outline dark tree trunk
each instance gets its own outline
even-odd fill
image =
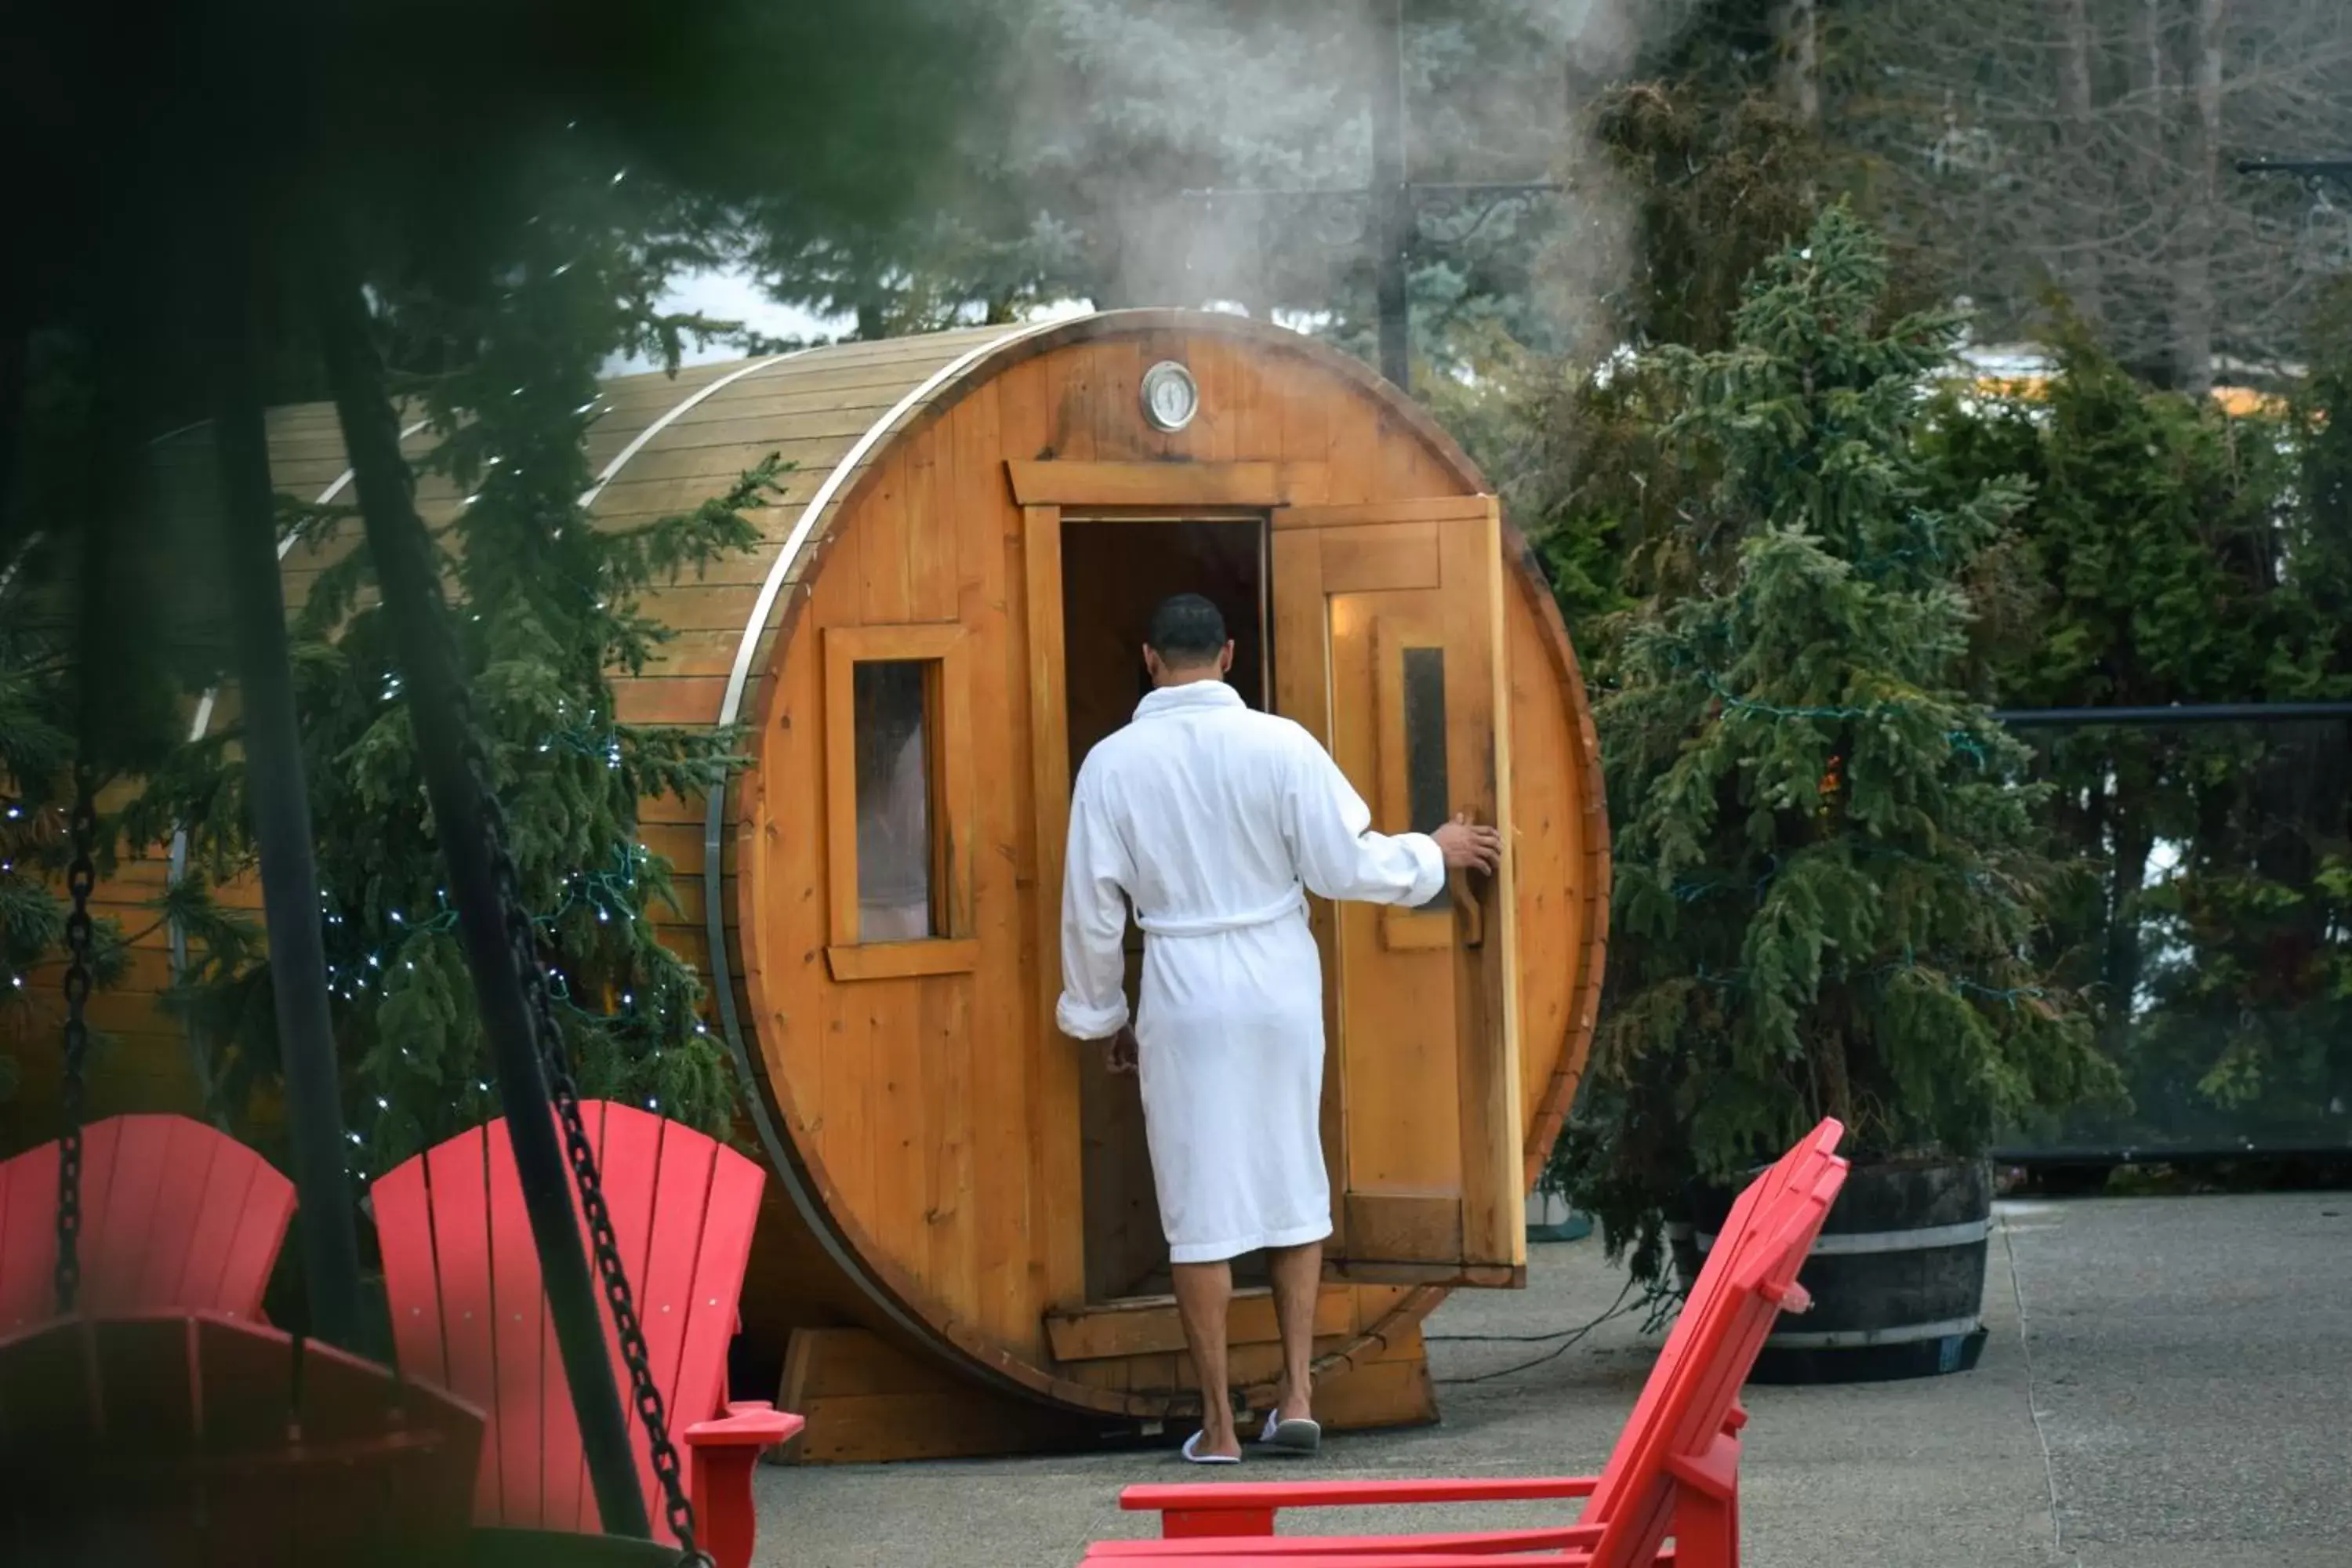
[[[1780,97],[1802,125],[1810,130],[1818,129],[1822,115],[1820,22],[1816,0],[1783,0],[1772,17],[1778,55],[1777,83]]]
[[[1846,1036],[1843,1027],[1832,1027],[1821,1037],[1815,1058],[1815,1073],[1822,1113],[1836,1119],[1852,1130],[1854,1121],[1850,1064]]]
[[[211,309],[215,443],[220,502],[220,546],[231,605],[243,722],[248,806],[258,855],[276,1020],[299,1204],[299,1225],[312,1333],[328,1342],[359,1354],[382,1353],[366,1344],[339,1074],[325,972],[317,868],[287,638],[267,437],[256,359],[255,207],[232,198],[218,208]]]
[[[2059,69],[2060,136],[2062,148],[2063,190],[2071,194],[2069,236],[2075,248],[2071,262],[2056,270],[2066,280],[2075,310],[2086,323],[2097,327],[2105,313],[2103,270],[2098,247],[2101,204],[2089,198],[2100,184],[2095,148],[2093,45],[2088,0],[2059,0],[2063,10],[2063,48]]]
[[[2213,387],[2217,320],[2214,271],[2221,207],[2221,157],[2223,132],[2223,33],[2226,0],[2198,0],[2188,77],[2194,91],[2185,123],[2189,205],[2180,230],[2175,272],[2175,346],[2178,381],[2181,390],[2200,397]]]

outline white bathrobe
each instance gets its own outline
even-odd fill
[[[1163,1227],[1174,1263],[1214,1262],[1256,1249],[1317,1242],[1332,1232],[1328,1184],[1318,1137],[1325,1017],[1318,958],[1301,888],[1328,899],[1417,905],[1436,895],[1446,873],[1432,837],[1372,834],[1369,809],[1320,745],[1294,721],[1252,710],[1221,680],[1156,689],[1138,708],[1134,722],[1098,743],[1082,765],[1072,800],[1062,926],[1064,984],[1056,1021],[1075,1039],[1108,1038],[1128,1022],[1122,946],[1129,901],[1147,939],[1137,1027],[1142,1101]]]

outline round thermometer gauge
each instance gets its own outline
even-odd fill
[[[1142,407],[1147,422],[1160,431],[1172,433],[1187,427],[1198,411],[1198,388],[1185,365],[1173,361],[1162,361],[1151,366],[1142,376],[1140,386]]]

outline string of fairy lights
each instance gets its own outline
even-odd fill
[[[554,909],[528,917],[533,931],[551,938],[565,917],[583,905],[593,910],[599,924],[633,919],[637,912],[636,891],[641,869],[651,852],[641,843],[616,847],[610,868],[572,873],[562,879],[563,897]],[[415,959],[398,958],[399,950],[413,937],[452,931],[459,922],[457,911],[448,905],[446,888],[435,889],[436,908],[429,915],[395,909],[384,912],[388,942],[364,950],[347,964],[330,961],[327,969],[330,990],[348,1002],[357,1002],[362,992],[382,989],[382,977],[391,972],[386,960],[394,960],[407,971],[415,971]],[[550,978],[556,999],[578,1012],[601,1018],[614,1016],[581,1008],[570,994],[568,977],[551,968]],[[354,923],[334,909],[331,894],[321,890],[322,915],[331,931],[348,931]],[[624,1010],[635,1005],[634,992],[623,991],[619,996]]]
[[[331,954],[325,965],[330,994],[354,1006],[383,994],[399,973],[415,973],[418,963],[405,950],[414,940],[448,934],[460,924],[444,887],[436,887],[431,910],[393,908],[364,917],[344,915],[327,889],[320,891],[322,918],[328,929]],[[652,852],[644,843],[616,844],[607,865],[567,873],[560,883],[562,896],[553,908],[527,915],[530,928],[551,945],[563,921],[583,909],[593,911],[599,926],[635,921],[640,913],[642,879]],[[625,759],[619,730],[602,724],[593,708],[581,723],[546,734],[529,748],[539,755],[563,752],[602,763],[608,773],[621,770]],[[551,999],[567,1013],[604,1026],[638,1016],[638,998],[634,988],[619,989],[612,1012],[583,1005],[561,963],[550,962],[546,973]],[[387,675],[383,694],[387,700],[399,697],[398,676]],[[702,1017],[691,1016],[691,1032],[700,1037],[711,1032]],[[656,1001],[650,1020],[657,1025],[667,1021],[667,1012]],[[364,1144],[366,1134],[355,1128],[346,1134],[350,1143]],[[353,943],[362,927],[373,931],[375,940]],[[377,1095],[377,1110],[390,1110],[390,1098]],[[492,1085],[478,1079],[473,1089],[487,1095]],[[659,1098],[647,1098],[647,1110],[660,1110]]]
[[[1727,689],[1715,672],[1706,670],[1702,677],[1708,689],[1726,708],[1758,713],[1776,721],[1795,720],[1847,722],[1878,719],[1901,710],[1906,705],[1891,701],[1866,707],[1837,706],[1784,706],[1738,695]],[[1970,730],[1956,728],[1947,731],[1945,739],[1954,751],[1966,755],[1980,769],[1986,763],[1986,753],[1982,739]]]
[[[414,973],[416,961],[401,956],[401,948],[413,937],[447,932],[457,927],[457,912],[448,905],[446,888],[436,888],[431,911],[395,908],[378,914],[385,940],[365,947],[344,961],[330,960],[325,967],[331,994],[356,1005],[367,992],[381,994],[394,964]],[[599,925],[636,918],[640,879],[651,851],[641,842],[615,846],[609,866],[570,873],[562,881],[562,897],[554,908],[528,916],[532,930],[551,940],[564,919],[583,906],[593,910]],[[581,723],[548,733],[530,748],[541,755],[562,752],[603,763],[607,771],[619,771],[625,760],[620,731],[602,722],[593,708]],[[552,999],[575,1014],[606,1023],[629,1015],[637,1001],[632,989],[619,992],[619,1011],[607,1013],[583,1006],[572,993],[570,979],[560,967],[549,967]],[[368,921],[341,912],[331,889],[320,889],[321,914],[333,946],[346,946],[351,933]],[[29,821],[34,812],[18,797],[0,796],[0,824]],[[382,695],[390,701],[401,695],[398,675],[386,675]],[[14,858],[0,858],[0,875],[16,869]],[[12,987],[23,990],[26,978],[12,973]],[[708,1035],[708,1026],[697,1018],[694,1032]]]
[[[570,873],[562,879],[562,899],[553,909],[527,917],[533,931],[551,939],[564,918],[583,905],[593,910],[599,924],[610,924],[616,911],[625,921],[636,916],[639,873],[651,852],[641,842],[614,846],[610,866]],[[357,1002],[362,992],[382,988],[388,963],[411,938],[453,931],[459,920],[448,903],[446,888],[436,888],[433,911],[394,909],[380,913],[389,942],[362,951],[349,963],[327,963],[329,990],[347,1002]],[[625,762],[620,731],[602,723],[593,707],[580,724],[547,733],[531,747],[539,755],[563,752],[603,763],[608,772],[619,770]],[[617,1016],[581,1007],[571,994],[569,978],[551,965],[548,973],[554,1000],[578,1013],[603,1020]],[[353,923],[336,909],[331,891],[320,889],[322,915],[331,933]],[[397,674],[386,674],[383,689],[385,700],[396,700],[401,690]],[[624,1013],[635,1005],[633,992],[619,994]],[[414,959],[398,959],[407,972],[416,969]],[[558,713],[566,711],[567,703],[557,701]]]
[[[446,888],[435,889],[436,908],[429,915],[396,910],[386,911],[387,942],[369,949],[349,963],[327,962],[329,990],[347,1003],[359,1004],[366,993],[381,995],[395,964],[411,973],[417,967],[414,958],[402,956],[401,950],[413,938],[448,933],[459,925],[457,912],[448,906]],[[599,924],[635,919],[638,912],[637,890],[643,867],[653,852],[641,843],[616,847],[611,867],[572,873],[562,879],[563,898],[553,910],[528,917],[534,931],[550,939],[564,918],[583,906],[593,909]],[[572,996],[568,977],[558,964],[549,963],[547,973],[551,1000],[570,1013],[604,1025],[633,1016],[637,1005],[635,991],[624,988],[618,994],[619,1010],[608,1013],[583,1006]],[[322,915],[331,931],[347,931],[352,923],[331,908],[331,897],[322,890]],[[710,1032],[706,1021],[696,1016],[691,1021],[692,1034],[706,1037]],[[356,1128],[346,1134],[353,1145],[364,1144],[365,1135]],[[390,1110],[389,1097],[380,1095],[374,1100],[379,1111]],[[492,1085],[486,1079],[477,1079],[475,1091],[488,1094]],[[646,1108],[659,1111],[659,1098],[649,1097]],[[653,1021],[659,1023],[667,1016],[656,1004]]]
[[[1669,890],[1678,902],[1692,903],[1716,892],[1735,889],[1749,889],[1760,906],[1768,888],[1779,876],[1783,867],[1780,855],[1769,855],[1767,867],[1752,882],[1732,878],[1713,877],[1701,879],[1678,879]],[[1837,845],[1839,852],[1866,858],[1889,858],[1904,860],[1928,867],[1937,867],[1940,864],[1896,847],[1864,843]],[[1980,890],[1991,887],[1991,874],[1977,868],[1962,872],[1962,881]]]

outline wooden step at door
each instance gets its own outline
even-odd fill
[[[1181,1352],[1186,1345],[1174,1296],[1148,1296],[1047,1312],[1045,1325],[1054,1358],[1065,1363]],[[1279,1342],[1278,1326],[1271,1292],[1265,1287],[1235,1290],[1229,1313],[1228,1343],[1234,1346]],[[1313,1331],[1317,1340],[1354,1332],[1355,1292],[1346,1286],[1325,1286],[1318,1294]]]

